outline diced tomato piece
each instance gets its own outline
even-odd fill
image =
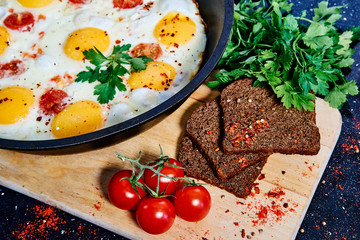
[[[32,13],[25,11],[26,12],[17,13],[13,13],[6,17],[4,21],[4,25],[10,29],[24,32],[26,31],[30,31],[31,29],[34,25],[35,19]]]
[[[62,89],[67,86],[74,82],[74,77],[69,74],[66,73],[62,76],[58,75],[50,79],[50,81],[51,81],[55,82],[58,88]]]
[[[52,89],[44,93],[40,98],[39,103],[39,107],[42,112],[46,115],[55,115],[62,111],[66,106],[67,104],[64,100],[68,95],[67,93],[62,90],[56,89]]]
[[[141,43],[137,45],[130,51],[130,55],[133,57],[146,56],[155,60],[155,59],[159,58],[162,54],[162,50],[159,44],[155,43]]]
[[[113,4],[115,8],[116,7],[122,9],[126,9],[133,8],[139,5],[143,4],[143,0],[113,0]]]
[[[68,1],[74,4],[84,4],[89,0],[70,0]]]
[[[14,60],[12,61],[4,64],[0,64],[0,79],[16,75],[19,75],[25,72],[25,66],[22,61],[18,60]]]

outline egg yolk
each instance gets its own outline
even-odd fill
[[[64,51],[66,55],[72,59],[77,60],[83,60],[84,58],[83,51],[88,50],[95,47],[102,52],[106,51],[110,44],[110,39],[106,31],[93,27],[89,27],[87,28],[79,29],[69,35],[67,39],[64,47]]]
[[[52,0],[16,0],[23,6],[29,8],[39,8],[44,7],[52,3],[54,1]]]
[[[12,124],[20,121],[26,117],[30,111],[31,108],[34,103],[34,97],[33,93],[30,89],[22,87],[12,86],[13,87],[8,87],[0,90],[0,124]]]
[[[9,33],[5,27],[0,26],[0,54],[4,53],[7,48],[9,45],[10,38],[10,34]]]
[[[53,135],[57,138],[63,138],[75,136],[87,133],[92,132],[102,127],[103,123],[102,114],[102,110],[100,105],[92,101],[80,101],[72,104],[67,107],[58,114],[53,120],[51,126],[51,130]]]
[[[159,42],[168,46],[172,46],[177,47],[186,43],[191,40],[194,35],[196,31],[196,24],[188,17],[181,13],[175,11],[171,11],[159,21],[155,28],[153,33],[155,37]]]
[[[173,81],[176,75],[175,68],[169,64],[162,62],[152,61],[154,62],[149,62],[146,69],[142,71],[132,73],[129,78],[128,83],[131,89],[144,88],[148,88],[153,89],[159,91],[167,89]]]

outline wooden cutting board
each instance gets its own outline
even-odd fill
[[[107,183],[113,173],[122,168],[130,168],[129,164],[119,161],[113,153],[118,152],[133,158],[137,157],[140,149],[143,153],[143,161],[153,160],[159,153],[159,143],[165,153],[171,157],[176,157],[179,142],[184,130],[185,123],[192,111],[204,101],[211,99],[217,95],[217,91],[211,91],[205,86],[201,86],[193,95],[174,112],[152,127],[121,142],[105,147],[79,152],[66,153],[48,152],[36,153],[30,152],[26,153],[6,150],[0,150],[0,184],[54,206],[81,218],[132,239],[243,239],[294,239],[324,170],[335,146],[341,129],[342,119],[338,110],[330,108],[327,103],[320,99],[316,101],[317,121],[321,135],[321,150],[317,156],[284,155],[274,154],[270,156],[261,176],[251,194],[246,200],[238,198],[224,191],[210,185],[206,186],[212,197],[212,208],[206,219],[192,224],[176,217],[174,225],[167,233],[157,236],[147,234],[138,227],[132,213],[115,208],[108,200],[106,190]]]

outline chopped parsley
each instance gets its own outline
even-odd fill
[[[114,98],[116,92],[116,88],[120,91],[126,91],[126,87],[121,77],[130,73],[128,69],[123,66],[126,65],[131,65],[131,71],[137,72],[146,69],[148,62],[153,61],[152,59],[144,56],[133,58],[126,52],[131,48],[131,44],[127,44],[125,45],[115,45],[110,56],[106,57],[95,47],[92,49],[86,50],[83,52],[86,60],[88,60],[95,66],[94,68],[86,67],[87,71],[79,72],[75,81],[78,82],[87,82],[92,83],[97,81],[100,83],[94,87],[94,95],[98,95],[97,101],[101,104],[107,103]]]
[[[222,84],[236,80],[242,77],[252,77],[256,78],[254,85],[259,86],[270,85],[285,107],[292,107],[313,111],[315,106],[314,101],[316,95],[321,96],[334,108],[339,108],[346,102],[348,94],[353,95],[359,94],[355,81],[348,81],[345,77],[343,70],[349,69],[355,61],[352,57],[355,50],[350,45],[360,38],[360,27],[351,28],[341,33],[334,25],[336,21],[342,17],[340,13],[341,7],[328,7],[328,2],[322,1],[314,11],[313,19],[306,18],[306,11],[302,11],[302,15],[298,18],[291,14],[292,6],[285,0],[264,0],[259,1],[251,0],[241,0],[235,7],[234,22],[232,32],[226,49],[219,63],[220,71],[217,75],[215,80],[207,83],[208,87],[215,88]]]

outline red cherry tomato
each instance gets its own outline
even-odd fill
[[[211,207],[211,197],[207,189],[202,186],[188,186],[184,188],[179,188],[176,192],[174,203],[177,215],[185,220],[192,222],[199,221],[206,217]]]
[[[159,44],[155,43],[141,43],[137,45],[130,51],[130,53],[131,57],[136,58],[134,57],[145,56],[154,59],[154,60],[158,58],[162,55],[162,50]]]
[[[137,192],[138,190],[139,196],[136,192],[128,179],[122,179],[126,177],[130,178],[132,174],[132,170],[120,170],[113,175],[110,180],[108,184],[108,197],[112,204],[121,209],[126,210],[134,210],[142,197],[146,196],[146,192],[138,186],[136,186]],[[143,180],[139,178],[138,182],[144,184]]]
[[[67,93],[62,90],[58,89],[52,89],[44,93],[40,98],[39,103],[39,107],[42,112],[46,115],[55,115],[62,111],[66,106],[67,104],[64,100],[68,95]]]
[[[161,234],[169,230],[173,224],[175,219],[175,209],[173,205],[170,201],[165,198],[161,198],[145,197],[140,202],[137,208],[136,213],[136,218],[139,225],[143,230],[151,234]]]
[[[180,163],[176,160],[172,158],[170,158],[168,162],[165,162],[163,167],[160,172],[161,173],[165,175],[173,178],[178,177],[184,177],[184,172],[183,168],[175,168],[168,165],[170,164],[182,167]],[[176,186],[180,184],[182,180],[174,181],[168,178],[161,176],[159,176],[159,191],[158,193],[160,194],[164,192],[165,195],[169,195],[174,194],[176,190]],[[156,191],[157,186],[158,182],[158,175],[154,175],[154,172],[148,169],[147,168],[144,172],[144,180],[147,186],[154,191]],[[150,165],[154,165],[157,163],[150,163]],[[159,166],[156,166],[155,169],[159,169]]]
[[[19,13],[13,13],[6,17],[4,21],[4,25],[9,28],[13,30],[16,30],[24,32],[26,31],[30,31],[31,29],[34,25],[35,20],[33,14],[27,11]]]
[[[126,9],[133,8],[139,5],[143,4],[143,0],[113,0],[113,6],[121,9]]]
[[[16,75],[19,75],[25,72],[25,65],[22,61],[18,60],[14,60],[12,61],[4,64],[0,64],[0,79]]]

